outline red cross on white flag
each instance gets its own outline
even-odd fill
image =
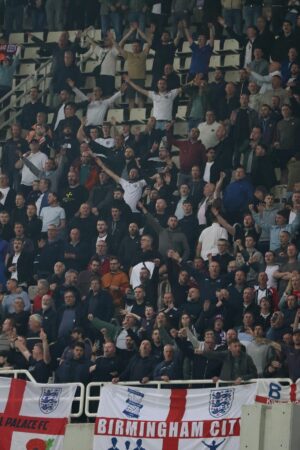
[[[18,379],[0,378],[0,450],[15,450],[19,449],[30,450],[61,450],[66,426],[70,415],[72,402],[75,394],[76,385],[45,385],[37,384]]]
[[[97,420],[95,424],[94,450],[158,450],[239,450],[239,445],[241,406],[254,403],[256,384],[246,386],[226,387],[207,389],[171,389],[159,390],[148,388],[117,386],[106,386],[102,388]]]

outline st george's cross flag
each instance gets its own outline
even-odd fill
[[[126,386],[107,385],[101,389],[101,395],[94,433],[94,450],[217,450],[239,450],[239,444],[241,412],[242,405],[254,404],[256,390],[256,383],[243,386],[225,387],[206,389],[165,389],[161,390]]]
[[[38,384],[19,379],[0,378],[0,450],[61,450],[66,427],[71,411],[72,403],[76,389],[76,385]]]

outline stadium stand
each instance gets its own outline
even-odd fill
[[[90,1],[80,11],[71,11],[69,2],[56,15],[49,5],[7,0],[0,28],[4,32],[0,40],[0,129],[1,151],[0,196],[0,370],[29,370],[35,381],[80,382],[100,382],[222,379],[239,383],[250,378],[277,377],[300,378],[300,268],[299,245],[300,215],[300,6],[298,1],[244,1],[242,10],[226,0],[164,1]],[[171,360],[164,350],[172,345]],[[226,363],[219,357],[227,351]]]

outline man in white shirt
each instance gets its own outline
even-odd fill
[[[99,65],[95,68],[94,73],[96,80],[96,86],[102,86],[104,96],[111,96],[115,89],[115,84],[116,66],[119,52],[115,45],[115,41],[112,33],[108,32],[106,37],[104,40],[104,46],[100,47],[97,42],[92,39],[88,34],[87,39],[91,44],[90,49],[85,54],[81,55],[81,61],[85,61],[88,59],[93,59],[98,61]]]
[[[30,153],[19,157],[21,158],[16,162],[15,168],[22,169],[21,174],[21,183],[20,187],[26,198],[30,192],[32,188],[32,184],[36,179],[36,175],[34,175],[32,171],[24,164],[23,159],[26,156],[29,161],[36,166],[38,170],[44,170],[45,164],[48,158],[44,153],[40,152],[39,142],[34,138],[29,145],[30,149]]]
[[[130,86],[138,92],[145,96],[149,97],[153,102],[153,112],[152,116],[156,118],[156,129],[164,130],[167,123],[172,122],[172,116],[173,104],[175,99],[181,92],[181,88],[174,89],[170,91],[167,90],[167,83],[165,79],[160,79],[157,83],[157,88],[158,92],[152,91],[147,91],[131,81],[128,76],[125,76],[124,79]]]
[[[217,130],[220,124],[215,119],[215,115],[213,111],[209,110],[206,113],[206,121],[199,124],[198,128],[200,132],[199,138],[206,149],[213,147],[217,145],[219,141],[216,134],[216,130]]]
[[[228,240],[228,234],[226,230],[218,224],[215,217],[212,225],[206,228],[201,232],[198,243],[196,251],[196,256],[201,256],[206,262],[208,259],[208,255],[215,256],[218,252],[218,240],[223,239]]]
[[[66,218],[65,212],[63,208],[59,206],[58,201],[58,197],[56,193],[48,193],[48,206],[44,207],[40,213],[40,217],[42,220],[42,232],[47,232],[49,225],[55,225],[57,230],[60,231],[65,228]]]
[[[86,116],[86,126],[97,126],[102,125],[106,115],[108,109],[112,106],[115,101],[119,99],[126,88],[126,84],[122,85],[120,90],[113,95],[109,98],[105,99],[103,97],[103,92],[101,87],[97,86],[93,89],[93,96],[91,97],[86,96],[83,92],[76,87],[72,79],[67,80],[69,85],[79,101],[88,101]]]
[[[98,166],[102,168],[107,174],[109,176],[117,183],[121,185],[124,190],[124,199],[131,209],[133,213],[139,213],[136,207],[137,203],[141,199],[143,188],[148,184],[144,179],[140,180],[138,179],[139,173],[137,168],[132,168],[129,172],[128,177],[128,181],[120,177],[103,164],[100,158],[96,158],[95,160]]]

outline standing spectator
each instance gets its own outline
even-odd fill
[[[190,46],[192,53],[191,65],[189,70],[188,81],[194,78],[197,73],[201,73],[206,76],[208,75],[209,64],[210,58],[212,54],[214,43],[215,30],[213,25],[210,23],[208,24],[209,30],[209,41],[207,44],[207,37],[203,34],[199,35],[198,40],[198,44],[195,43],[185,23],[184,30],[185,34]]]
[[[48,28],[51,31],[58,31],[63,29],[63,4],[64,6],[63,0],[47,0],[46,3],[46,12]]]
[[[35,176],[28,167],[24,164],[22,155],[19,156],[19,161],[16,162],[16,168],[22,169],[21,174],[21,183],[20,187],[26,198],[31,189],[32,184],[35,179]],[[45,154],[40,151],[40,147],[38,141],[33,139],[29,145],[30,151],[28,155],[25,155],[29,161],[33,163],[40,171],[44,170],[45,164],[48,158]]]
[[[118,47],[120,55],[127,61],[128,69],[128,76],[133,80],[135,84],[142,88],[145,86],[146,72],[146,64],[147,56],[150,50],[151,43],[148,40],[145,34],[138,28],[138,24],[134,24],[130,29],[124,36],[120,42]],[[143,50],[142,47],[141,41],[135,40],[132,44],[132,52],[126,51],[124,50],[124,46],[127,39],[134,32],[138,32],[136,33],[148,43]],[[127,93],[129,101],[129,107],[133,108],[135,104],[135,98],[136,94],[134,90],[131,86]],[[144,104],[144,99],[139,96],[138,101],[138,106],[143,108]]]
[[[165,29],[160,35],[156,29],[154,25],[152,25],[153,34],[152,36],[151,47],[155,52],[153,63],[152,72],[153,76],[152,81],[152,89],[156,89],[157,82],[162,76],[165,65],[173,65],[176,48],[178,47],[179,41],[179,34],[177,34],[174,40],[172,40],[169,32]]]

